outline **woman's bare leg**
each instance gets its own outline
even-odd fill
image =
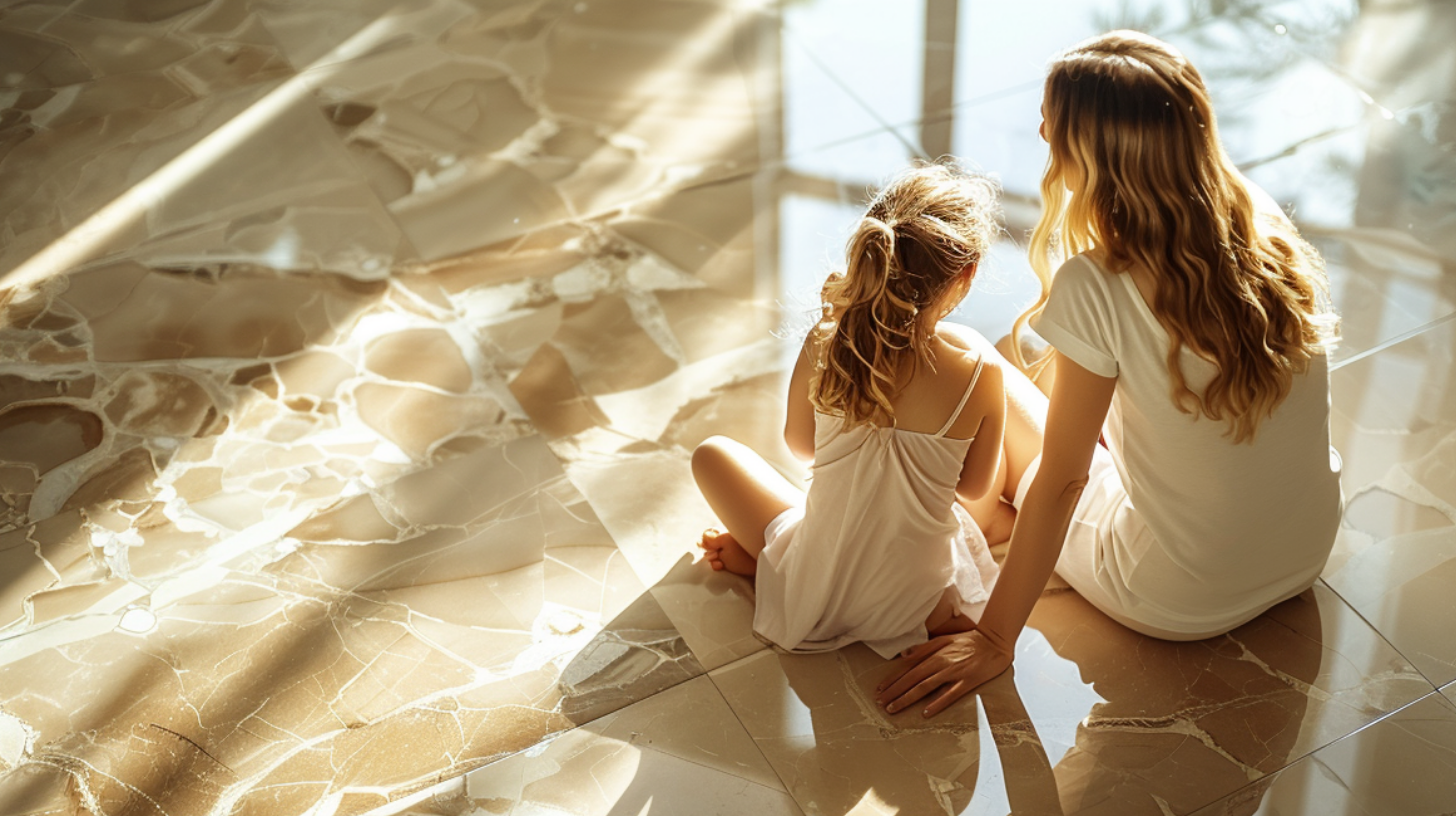
[[[976,501],[963,503],[981,528],[989,544],[998,544],[1009,539],[1016,515],[1011,503],[1030,465],[1041,452],[1049,403],[1048,398],[1026,374],[1006,357],[1003,351],[1009,338],[997,344],[997,359],[991,361],[1001,366],[1006,397],[1006,415],[1002,455],[992,490]],[[968,618],[955,614],[947,593],[925,622],[931,636],[968,631],[976,625]],[[1044,381],[1049,382],[1054,361],[1043,370],[1048,374]]]
[[[737,574],[750,575],[755,573],[757,556],[765,545],[763,534],[768,524],[786,509],[804,504],[804,494],[749,447],[726,437],[714,436],[700,444],[693,453],[692,468],[695,479],[707,502],[727,529],[727,534],[705,534],[702,544],[714,569],[726,569]]]

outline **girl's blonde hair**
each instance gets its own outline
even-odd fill
[[[1053,59],[1045,87],[1045,135],[1052,149],[1041,187],[1045,210],[1030,239],[1030,262],[1042,284],[1041,298],[1013,325],[1015,337],[1045,307],[1055,261],[1100,246],[1114,271],[1137,265],[1153,273],[1157,292],[1151,308],[1171,337],[1167,360],[1174,402],[1181,411],[1229,423],[1228,434],[1236,443],[1252,439],[1259,425],[1289,393],[1294,375],[1306,370],[1313,356],[1327,352],[1338,324],[1328,305],[1328,286],[1320,257],[1276,207],[1257,208],[1248,183],[1222,149],[1209,96],[1199,73],[1174,47],[1135,31],[1116,31],[1087,40]],[[1184,345],[1219,369],[1200,396],[1188,387],[1178,362]],[[1013,353],[1024,366],[1019,342],[1012,342]]]
[[[832,274],[823,288],[824,315],[810,333],[818,352],[816,374],[809,391],[815,409],[844,417],[850,424],[894,418],[891,401],[901,386],[905,368],[918,360],[933,365],[933,354],[929,340],[941,315],[932,311],[957,302],[968,290],[971,275],[960,275],[968,266],[979,262],[997,235],[997,186],[989,179],[969,174],[947,163],[916,166],[895,177],[876,195],[848,243],[846,270]]]

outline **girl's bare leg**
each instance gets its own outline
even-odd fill
[[[952,598],[956,590],[952,588],[947,588],[937,605],[926,620],[926,626],[929,636],[934,637],[942,635],[970,631],[975,628],[975,623],[969,617],[959,614],[955,611]]]
[[[1003,466],[1007,469],[1001,495],[1007,502],[1012,501],[1029,466],[1041,453],[1049,402],[1047,394],[1020,369],[1013,364],[1003,353],[998,361],[1002,366],[1007,411],[1005,425]],[[1038,380],[1049,388],[1054,378],[1055,358],[1043,370]],[[997,343],[998,351],[1009,348],[1010,337]]]
[[[1002,499],[1007,474],[1006,459],[1003,448],[1003,454],[998,463],[998,472],[990,490],[982,497],[973,501],[960,500],[962,505],[976,521],[989,545],[993,546],[1009,540],[1015,518],[1015,510]]]
[[[1029,465],[1041,452],[1049,400],[1040,385],[1049,388],[1054,376],[1054,361],[1045,367],[1035,383],[1005,356],[1010,340],[1008,336],[995,345],[1001,356],[993,361],[1001,366],[1006,394],[1007,408],[1002,455],[992,489],[978,500],[961,502],[980,527],[989,544],[995,545],[1009,540],[1016,513],[1010,504]]]
[[[765,545],[763,534],[768,524],[786,509],[804,504],[804,494],[749,447],[726,437],[714,436],[700,444],[693,453],[692,468],[695,479],[707,502],[727,529],[727,533],[706,533],[701,544],[707,553],[706,558],[715,570],[724,569],[742,575],[755,575],[757,557]]]
[[[995,344],[996,348],[1010,365],[1031,380],[1043,394],[1049,397],[1051,395],[1056,373],[1056,363],[1055,358],[1048,361],[1034,377],[1028,374],[1026,370],[1016,366],[1012,360],[1010,351],[1012,342],[1012,335],[1006,335]],[[1047,348],[1044,353],[1050,354],[1054,350]]]

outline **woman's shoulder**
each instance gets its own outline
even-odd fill
[[[1058,269],[1052,279],[1048,298],[1061,308],[1073,308],[1077,311],[1100,308],[1096,304],[1107,304],[1111,307],[1125,306],[1120,301],[1124,300],[1123,284],[1116,279],[1129,273],[1117,270],[1104,250],[1094,249],[1068,258]]]
[[[1094,286],[1105,286],[1117,272],[1108,252],[1100,246],[1070,257],[1057,269],[1053,279],[1053,286],[1062,281],[1065,285]]]

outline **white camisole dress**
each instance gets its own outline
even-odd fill
[[[815,412],[815,459],[805,506],[787,510],[768,525],[757,567],[754,632],[787,652],[830,651],[860,640],[886,659],[928,638],[925,620],[949,588],[957,611],[978,620],[998,572],[979,527],[956,500],[956,487],[971,440],[945,437],[961,413],[981,373],[983,361],[979,362],[958,406],[939,431],[932,434],[862,423],[847,427],[842,417]]]

